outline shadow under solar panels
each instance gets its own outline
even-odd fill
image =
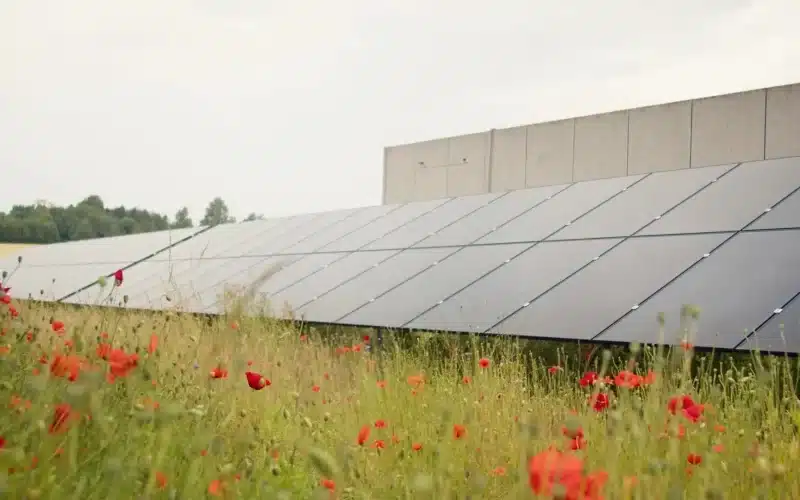
[[[770,318],[748,338],[742,341],[736,349],[745,350],[758,350],[779,353],[783,352],[792,353],[800,353],[800,290],[783,308],[776,308]]]
[[[528,297],[529,304],[491,329],[490,333],[586,340],[603,330],[653,292],[670,281],[722,242],[729,234],[709,234],[665,236],[661,237],[629,238],[596,260],[588,262],[585,267],[538,298]]]
[[[800,185],[800,158],[760,161],[740,165],[694,197],[641,232],[645,235],[738,231],[767,210],[771,208]]]
[[[700,312],[696,323],[697,331],[691,334],[692,343],[700,347],[734,348],[749,332],[760,324],[789,297],[796,293],[800,277],[798,258],[800,254],[800,230],[745,232],[738,233],[684,274],[629,312],[604,332],[596,336],[593,340],[607,341],[655,343],[661,341],[657,320],[659,313],[663,313],[665,321],[665,343],[676,343],[684,339],[688,334],[682,330],[681,310],[684,305],[697,306]]]

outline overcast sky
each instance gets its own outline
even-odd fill
[[[308,212],[381,203],[383,146],[528,123],[800,81],[800,3],[796,0],[575,0],[563,3],[539,0],[89,0],[0,0],[0,210],[39,199],[67,205],[96,192],[110,205],[134,205],[170,214],[186,204],[197,221],[210,198],[222,196],[237,217],[252,211],[272,215]]]

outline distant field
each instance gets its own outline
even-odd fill
[[[27,244],[5,243],[0,243],[0,258],[5,257],[8,255],[18,251],[26,247],[35,246],[31,244]]]

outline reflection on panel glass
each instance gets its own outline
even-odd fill
[[[484,332],[526,302],[537,296],[618,242],[618,238],[605,240],[585,240],[562,242],[546,242],[537,244],[517,257],[512,259],[478,281],[404,326],[416,329],[461,331],[468,332]],[[488,260],[494,251],[484,247],[469,247],[463,251],[471,251],[477,260],[482,252]]]
[[[291,263],[267,279],[258,289],[258,293],[263,293],[269,296],[281,291],[286,288],[314,273],[321,271],[336,261],[344,257],[344,253],[327,253],[323,254],[311,254],[303,256],[287,256],[292,259]],[[249,273],[254,277],[259,273]]]
[[[794,228],[800,227],[800,191],[797,191],[788,198],[760,218],[752,225],[748,229],[758,230],[767,229]]]
[[[631,238],[622,243],[493,329],[495,333],[540,337],[589,339],[607,327],[641,301],[674,278],[713,249],[729,235],[711,234],[696,235],[680,235],[646,238]]]
[[[385,301],[383,297],[375,299],[383,293],[424,270],[438,264],[457,249],[451,248],[439,248],[435,249],[417,249],[403,251],[345,283],[316,300],[311,302],[301,310],[307,320],[322,322],[335,322],[358,307],[374,300],[370,305],[382,304],[379,314],[369,316],[370,323],[360,323],[361,316],[351,314],[348,318],[358,317],[356,323],[378,326],[398,326],[402,323],[392,322],[391,316],[401,304]],[[426,282],[426,287],[433,284]]]
[[[503,243],[542,240],[561,227],[574,221],[601,203],[618,194],[644,176],[638,175],[620,178],[605,179],[575,183],[552,198],[477,241],[477,243]]]
[[[381,238],[363,247],[370,250],[381,249],[397,249],[406,248],[415,244],[428,237],[435,235],[437,231],[460,219],[492,202],[501,195],[497,193],[475,195],[454,198]]]
[[[287,248],[284,253],[302,253],[313,252],[324,246],[341,239],[383,216],[397,209],[399,205],[383,205],[363,208],[359,209],[348,217],[330,226],[311,235],[298,243]]]
[[[220,279],[218,275],[212,273],[208,265],[213,264],[213,272],[222,269],[232,271],[246,265],[252,266],[256,262],[264,258],[238,258],[190,261],[181,261],[175,265],[174,272],[157,273],[148,278],[146,286],[140,286],[134,291],[129,289],[129,299],[132,304],[148,304],[161,301],[166,296],[165,304],[171,302],[172,298],[180,296],[185,293],[200,291],[211,285],[206,280],[210,278],[215,279]]]
[[[305,215],[293,217],[291,222],[277,227],[276,231],[253,239],[250,244],[244,244],[235,252],[226,252],[224,256],[251,256],[260,255],[265,256],[270,254],[285,253],[287,249],[338,222],[346,218],[357,209],[352,209]]]
[[[691,342],[700,347],[733,348],[747,332],[758,326],[770,311],[782,306],[784,300],[796,293],[800,280],[800,267],[797,263],[800,252],[800,230],[779,231],[740,233],[652,298],[640,306],[598,338],[597,340],[655,342],[659,340],[657,317],[663,312],[665,320],[665,342],[679,342],[688,335]],[[699,318],[688,323],[680,321],[683,304],[699,311]]]
[[[778,353],[800,353],[800,297],[797,297],[784,308],[774,310],[770,313],[778,312],[760,328],[748,339],[738,349],[747,350],[757,350]]]
[[[400,327],[443,300],[526,249],[531,244],[504,244],[470,247],[466,247],[441,260],[435,265],[390,291],[373,302],[367,301],[376,295],[360,293],[360,279],[355,280],[320,299],[326,309],[335,309],[338,315],[343,309],[342,315],[362,305],[364,306],[341,319],[341,323]],[[388,264],[399,257],[394,257],[382,265],[385,274],[391,273]],[[335,300],[336,306],[327,306]]]
[[[264,300],[263,294],[258,294],[258,288],[266,281],[271,279],[283,270],[299,260],[298,256],[274,256],[265,258],[241,258],[235,259],[223,266],[234,273],[221,279],[217,276],[213,279],[208,278],[197,284],[198,294],[204,309],[216,302],[225,294],[229,297],[244,294],[260,301]]]
[[[350,279],[387,259],[398,252],[395,251],[374,251],[352,253],[276,294],[269,298],[274,313],[280,315],[287,308],[295,310],[318,297],[320,297]]]
[[[730,169],[731,165],[653,173],[624,192],[608,201],[573,224],[559,232],[553,239],[575,239],[617,236],[629,236],[677,205]]]
[[[441,199],[406,204],[366,225],[356,231],[321,248],[320,251],[349,251],[356,250],[390,233],[448,201]]]
[[[241,246],[260,234],[264,234],[269,231],[275,231],[277,227],[290,222],[290,218],[275,218],[270,219],[218,225],[197,236],[153,257],[148,260],[172,260],[195,259],[215,257],[225,254],[235,253],[240,250]]]
[[[503,196],[486,205],[475,212],[457,221],[419,242],[414,247],[426,247],[466,245],[489,233],[494,229],[502,225],[548,199],[567,187],[567,185],[556,185],[508,192]]]
[[[130,263],[143,258],[191,236],[201,230],[201,228],[189,228],[183,229],[160,231],[148,233],[73,241],[33,247],[26,249],[23,264],[27,266],[90,264]]]
[[[642,231],[643,235],[739,230],[796,188],[800,183],[800,158],[745,163],[734,169],[704,190]]]

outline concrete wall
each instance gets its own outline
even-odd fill
[[[785,86],[524,126],[385,148],[384,165],[384,203],[397,203],[488,192],[493,192],[644,173],[795,156],[800,156],[800,84]]]

